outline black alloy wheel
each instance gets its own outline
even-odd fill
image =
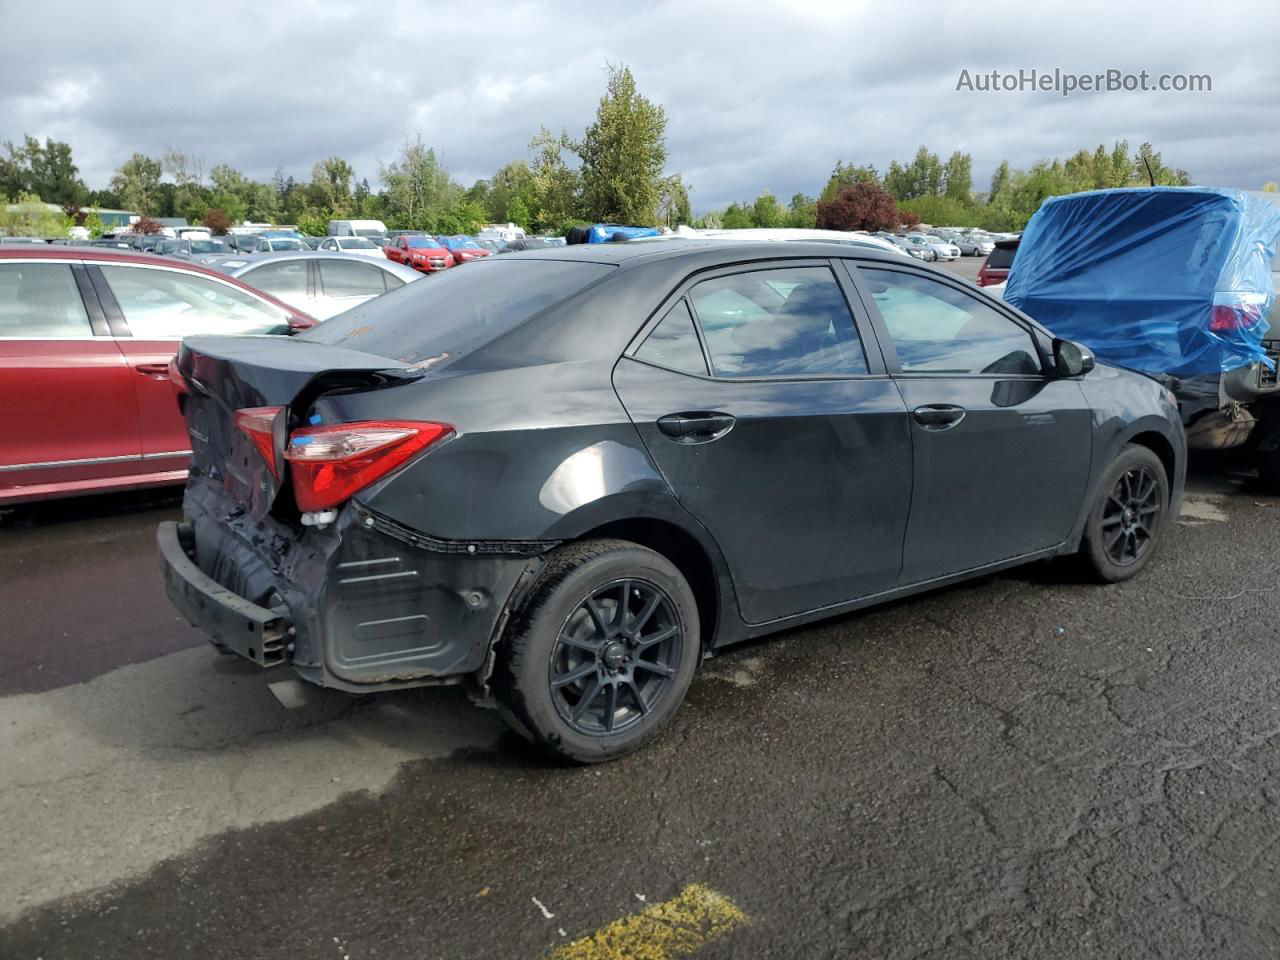
[[[1109,559],[1118,566],[1127,566],[1138,562],[1153,545],[1163,511],[1161,484],[1151,467],[1138,465],[1122,474],[1107,498],[1102,518],[1103,547]]]
[[[548,679],[557,712],[569,727],[588,736],[607,736],[621,732],[648,714],[671,687],[682,657],[684,638],[671,598],[655,584],[641,579],[622,579],[597,588],[574,609],[564,623],[551,654]]]
[[[1092,576],[1103,582],[1114,583],[1134,578],[1149,563],[1165,531],[1170,498],[1170,480],[1164,463],[1154,451],[1144,446],[1132,444],[1122,449],[1101,478],[1087,518],[1080,554]]]

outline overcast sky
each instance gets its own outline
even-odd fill
[[[971,152],[979,190],[1002,158],[1018,166],[1120,138],[1153,142],[1168,164],[1188,169],[1196,183],[1256,189],[1279,178],[1280,22],[1273,3],[1192,4],[1166,0],[1122,12],[1118,3],[1072,3],[1064,15],[1030,3],[751,4],[690,1],[653,3],[487,2],[478,4],[291,2],[124,3],[0,0],[0,142],[29,134],[69,141],[86,183],[99,188],[134,150],[158,156],[169,146],[265,180],[279,167],[304,180],[321,157],[341,155],[376,186],[379,164],[393,161],[399,144],[419,130],[458,181],[468,185],[513,159],[528,157],[527,142],[540,124],[578,136],[591,120],[610,61],[632,67],[642,93],[667,108],[669,170],[683,173],[697,212],[772,191],[784,201],[797,191],[817,193],[838,158],[885,168],[891,159],[907,160],[922,142],[944,156],[956,148]],[[1210,74],[1212,93],[980,93],[955,90],[960,73],[1058,68],[1079,73],[1103,71]]]

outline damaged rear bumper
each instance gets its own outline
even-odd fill
[[[265,668],[285,662],[287,636],[290,629],[285,611],[265,608],[244,599],[219,584],[201,571],[188,551],[193,543],[191,526],[167,520],[159,525],[157,536],[166,593],[171,602],[188,621],[206,632],[217,646],[240,655]]]
[[[403,527],[359,505],[347,504],[332,527],[296,529],[271,518],[254,521],[212,485],[198,478],[189,485],[184,506],[187,523],[162,523],[158,537],[166,590],[175,607],[218,646],[266,667],[288,662],[302,678],[322,686],[362,692],[483,679],[492,649],[506,621],[510,606],[541,563],[541,554],[553,544],[539,542],[467,543],[439,540]]]

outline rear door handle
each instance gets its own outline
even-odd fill
[[[959,424],[964,418],[967,411],[963,407],[946,404],[930,404],[915,408],[912,412],[914,420],[927,430],[938,431],[949,429]]]
[[[728,414],[717,412],[694,411],[671,414],[657,419],[657,427],[663,434],[680,443],[690,444],[707,442],[718,439],[728,433],[736,422],[736,418]]]
[[[135,365],[135,370],[142,375],[159,380],[168,380],[168,363],[143,363]]]

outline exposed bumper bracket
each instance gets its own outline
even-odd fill
[[[187,550],[193,539],[190,525],[167,520],[159,525],[157,536],[166,591],[169,599],[191,624],[210,635],[217,645],[265,667],[271,667],[285,662],[287,658],[286,644],[289,626],[286,611],[265,608],[242,598],[219,584],[199,569]]]

